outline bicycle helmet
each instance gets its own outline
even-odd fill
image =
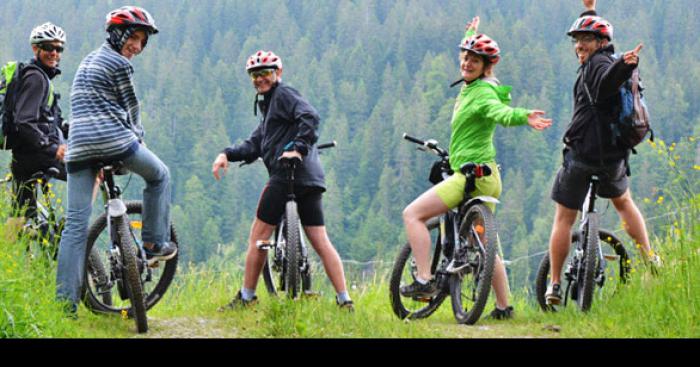
[[[246,72],[254,71],[260,69],[272,68],[273,69],[282,69],[282,63],[281,58],[274,54],[273,52],[260,50],[255,53],[251,55],[246,63]]]
[[[479,34],[467,38],[460,45],[460,49],[464,51],[470,51],[486,58],[492,63],[497,63],[500,59],[500,49],[496,41],[484,34]]]
[[[133,6],[125,6],[120,8],[113,10],[107,14],[105,27],[107,32],[109,32],[116,27],[128,27],[133,26],[146,28],[150,34],[156,34],[159,32],[155,24],[154,18],[150,14],[150,13],[141,7]]]
[[[30,38],[30,44],[37,44],[45,42],[58,41],[66,44],[66,34],[63,29],[49,22],[48,22],[34,28],[31,33]]]
[[[598,16],[584,16],[576,19],[567,33],[568,36],[572,36],[578,33],[592,33],[600,37],[606,38],[611,42],[613,38],[613,26],[606,20]]]

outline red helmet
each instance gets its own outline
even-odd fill
[[[150,34],[156,34],[158,31],[153,18],[145,9],[135,6],[124,6],[108,13],[106,17],[106,30],[109,32],[113,27],[120,26],[139,26],[148,29]]]
[[[577,33],[592,33],[600,37],[606,38],[611,42],[613,38],[613,26],[606,20],[598,16],[584,16],[577,19],[572,25],[570,29],[567,33],[567,35],[572,36]]]
[[[470,51],[487,58],[491,63],[497,63],[500,59],[500,49],[496,41],[484,34],[479,34],[466,38],[460,45],[460,49],[464,51]]]
[[[246,63],[246,71],[250,72],[251,71],[259,69],[273,68],[274,69],[282,69],[282,63],[281,58],[274,54],[273,52],[260,50],[255,53],[249,57]]]

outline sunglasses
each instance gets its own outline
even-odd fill
[[[64,51],[64,47],[62,46],[58,46],[51,44],[47,44],[49,43],[43,44],[41,43],[36,46],[42,50],[49,52],[56,51],[59,53],[61,53]]]
[[[585,34],[587,35],[578,35],[571,38],[571,40],[572,44],[576,44],[578,42],[588,43],[592,42],[598,38],[594,35],[590,34]]]
[[[258,77],[262,77],[264,78],[270,76],[274,71],[274,69],[263,69],[261,70],[253,71],[249,73],[250,77],[254,80],[258,78]]]

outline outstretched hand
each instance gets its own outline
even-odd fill
[[[595,10],[596,4],[596,0],[583,0],[583,4],[587,11],[588,10]]]
[[[528,124],[535,129],[541,131],[551,126],[552,124],[552,119],[548,119],[544,118],[545,111],[537,110],[533,110],[528,116]]]
[[[223,175],[225,175],[228,169],[229,163],[227,158],[225,154],[221,153],[217,157],[213,164],[212,168],[212,172],[216,180],[220,180]],[[223,168],[223,174],[220,174],[220,170],[222,170]]]
[[[465,28],[467,31],[472,30],[476,33],[478,33],[478,29],[480,21],[480,20],[479,16],[475,16],[469,23],[468,22]]]
[[[626,52],[623,56],[623,59],[626,65],[637,65],[639,61],[639,53],[641,50],[643,46],[644,45],[640,43],[634,50]]]

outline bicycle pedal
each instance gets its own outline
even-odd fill
[[[259,240],[257,241],[256,242],[256,246],[258,249],[259,250],[268,250],[274,246],[274,241],[270,240]]]
[[[608,261],[617,261],[621,258],[620,257],[619,255],[618,255],[607,254],[603,255],[604,259]]]
[[[431,301],[431,298],[421,297],[413,297],[412,299],[415,301],[419,302],[428,303]]]

